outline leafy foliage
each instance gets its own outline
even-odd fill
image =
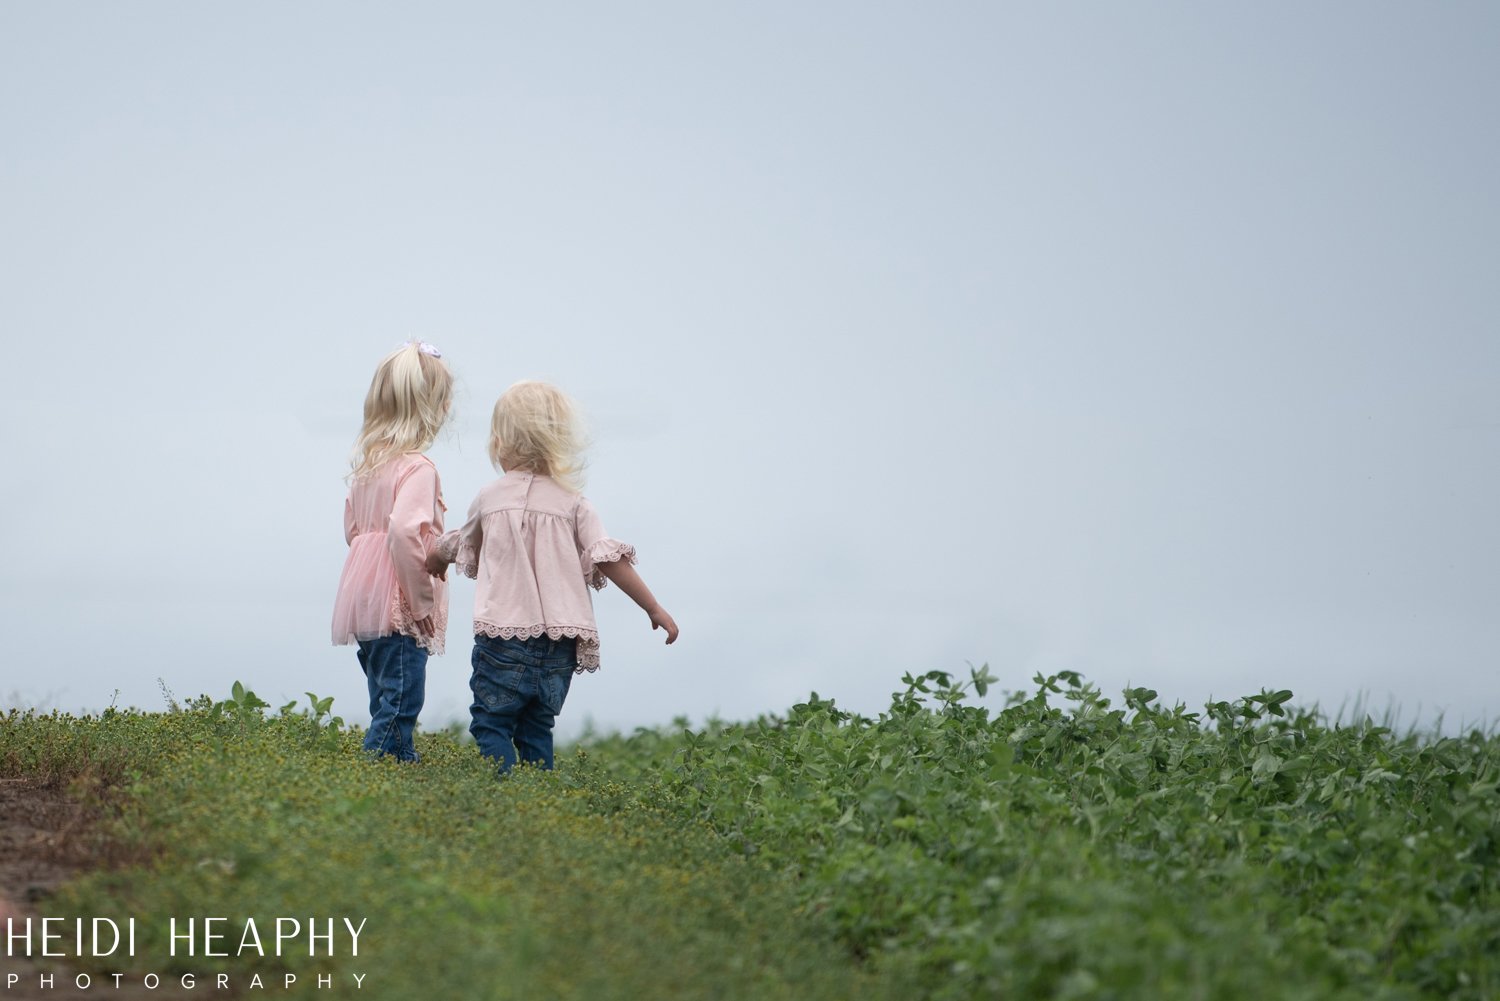
[[[1160,706],[1154,690],[1131,687],[1118,708],[1074,672],[1035,678],[1036,691],[995,713],[965,702],[970,689],[982,694],[995,679],[981,667],[962,685],[944,671],[909,676],[879,719],[857,717],[814,695],[782,717],[676,733],[654,730],[595,743],[593,754],[624,775],[659,776],[650,804],[708,824],[743,851],[796,876],[805,911],[832,925],[849,946],[883,970],[914,973],[932,997],[1488,998],[1500,991],[1500,888],[1496,881],[1500,830],[1500,741],[1477,732],[1461,738],[1400,737],[1373,723],[1339,726],[1290,705],[1291,691],[1266,691],[1196,713]]]
[[[651,730],[586,741],[549,774],[522,769],[498,783],[489,764],[450,733],[420,735],[421,765],[368,760],[326,697],[271,708],[239,683],[225,701],[202,697],[163,715],[111,709],[96,718],[12,712],[0,721],[0,772],[95,793],[118,789],[110,843],[138,864],[82,880],[60,902],[75,913],[156,915],[326,913],[368,916],[372,936],[366,970],[385,996],[513,997],[541,991],[563,997],[851,997],[1168,999],[1487,998],[1500,994],[1500,741],[1492,735],[1399,735],[1368,720],[1344,726],[1295,707],[1286,689],[1208,704],[1201,713],[1163,706],[1150,688],[1129,687],[1117,706],[1071,671],[1041,677],[995,712],[970,702],[997,680],[983,667],[961,681],[942,671],[908,675],[878,718],[849,714],[816,694],[784,714],[742,724]]]

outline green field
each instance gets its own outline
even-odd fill
[[[942,672],[907,677],[879,718],[856,717],[815,696],[774,718],[589,739],[560,754],[556,773],[521,770],[502,782],[457,733],[422,733],[418,766],[364,760],[358,731],[331,717],[326,699],[272,709],[244,690],[159,713],[112,711],[86,718],[12,710],[0,726],[0,776],[68,789],[105,807],[92,836],[110,866],[75,880],[34,908],[50,916],[137,918],[135,974],[229,973],[239,991],[258,972],[276,995],[312,996],[317,975],[333,977],[331,995],[385,998],[1140,998],[1497,998],[1500,986],[1500,737],[1393,732],[1368,720],[1339,724],[1293,706],[1290,692],[1266,692],[1192,712],[1132,688],[1116,706],[1072,673],[1043,678],[993,711],[971,701],[994,680],[981,668],[962,685]],[[248,920],[268,930],[279,918],[364,920],[357,957],[341,941],[330,957],[291,940],[284,954],[170,957],[169,920],[223,916],[232,953]],[[81,959],[70,970],[132,970],[117,960]]]

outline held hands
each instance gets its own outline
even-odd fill
[[[672,644],[676,639],[679,633],[678,627],[671,615],[658,605],[647,610],[652,626],[653,631],[659,628],[667,632],[666,644]]]
[[[446,573],[448,566],[456,561],[457,550],[459,546],[458,531],[450,531],[437,539],[427,551],[425,559],[425,569],[432,576],[440,580],[446,580]]]

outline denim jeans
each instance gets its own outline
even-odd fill
[[[366,676],[370,697],[371,723],[364,741],[364,750],[377,755],[394,754],[400,761],[416,761],[420,759],[413,745],[413,733],[418,715],[424,703],[427,654],[413,638],[398,633],[358,642],[358,659]]]
[[[477,634],[472,655],[471,689],[473,693],[470,731],[484,756],[500,761],[499,773],[507,773],[518,760],[553,768],[553,725],[569,690],[576,663],[576,640],[569,638],[553,640],[544,635],[530,639],[499,639]]]

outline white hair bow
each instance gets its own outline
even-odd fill
[[[437,347],[427,342],[415,339],[411,339],[398,345],[398,349],[405,346],[415,344],[420,352],[426,355],[436,358],[442,358],[441,353]]]

